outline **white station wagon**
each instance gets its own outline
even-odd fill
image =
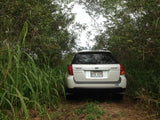
[[[126,78],[124,74],[124,70],[123,66],[119,64],[119,63],[113,56],[110,51],[104,50],[90,50],[88,51],[82,51],[77,53],[74,57],[72,61],[71,65],[68,66],[68,71],[66,76],[65,87],[66,93],[66,97],[76,92],[82,91],[80,92],[84,93],[89,92],[95,93],[93,92],[99,92],[99,91],[107,93],[113,93],[120,97],[121,99],[125,93],[126,85]]]

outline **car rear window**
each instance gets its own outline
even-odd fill
[[[80,53],[76,54],[74,58],[73,59],[72,64],[118,64],[118,62],[113,56],[110,52],[82,52],[84,53]]]

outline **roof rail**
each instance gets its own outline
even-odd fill
[[[97,50],[84,50],[78,51],[79,53],[82,52],[111,52],[109,50],[105,49],[101,49]]]
[[[102,50],[107,50],[107,48],[102,48]]]

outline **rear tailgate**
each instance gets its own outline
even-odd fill
[[[76,64],[72,64],[73,69],[73,73],[75,82],[92,83],[93,82],[97,83],[106,82],[115,82],[119,80],[120,74],[120,65],[118,64],[106,64],[96,65]]]
[[[77,54],[76,54],[72,62],[73,72],[75,82],[84,82],[82,83],[88,82],[92,83],[107,82],[114,82],[119,80],[120,74],[120,65],[110,52],[82,52]]]

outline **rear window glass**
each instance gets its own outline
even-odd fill
[[[72,64],[118,64],[117,60],[116,60],[110,52],[82,52],[84,53],[80,53],[76,54],[72,62]]]

